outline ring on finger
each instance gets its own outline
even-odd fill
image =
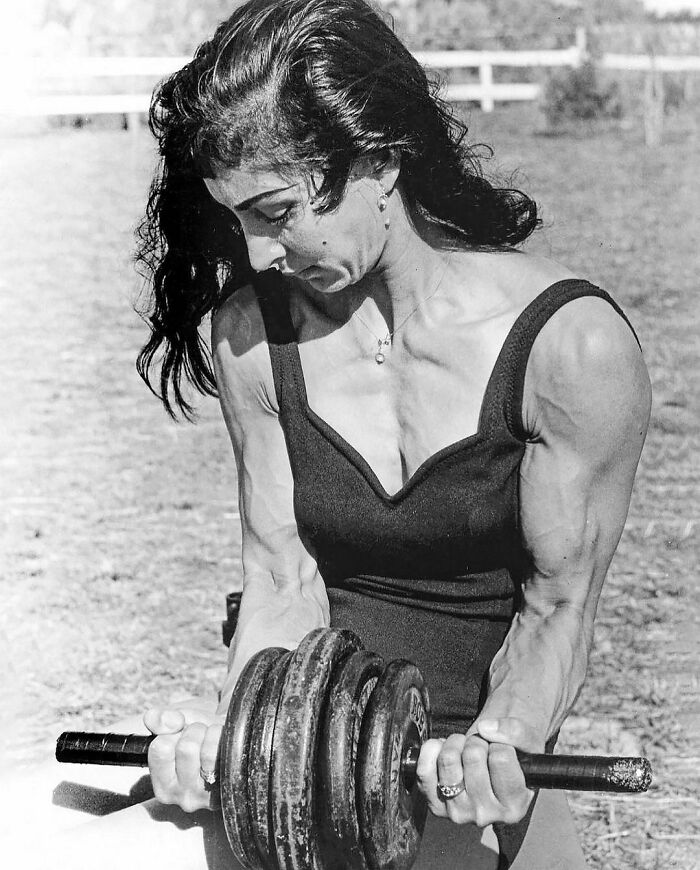
[[[453,799],[466,790],[466,786],[464,780],[459,781],[461,782],[449,785],[438,784],[437,789],[441,798],[446,801]]]
[[[209,790],[216,784],[217,780],[217,775],[216,770],[208,771],[200,767],[200,776],[204,783],[205,789]]]

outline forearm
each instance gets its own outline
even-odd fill
[[[329,625],[328,605],[322,582],[319,577],[314,583],[304,584],[276,583],[271,575],[261,575],[247,578],[242,595],[236,630],[229,649],[228,672],[220,691],[219,713],[225,712],[238,679],[248,660],[260,650],[269,647],[295,648],[308,631]]]
[[[524,610],[516,615],[503,645],[494,658],[490,667],[487,700],[480,715],[487,719],[511,717],[520,719],[530,724],[540,736],[543,742],[558,730],[569,712],[583,684],[588,663],[589,631],[580,610],[562,604],[545,614]]]

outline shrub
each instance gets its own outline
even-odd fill
[[[622,113],[622,105],[617,82],[612,82],[605,85],[600,82],[597,69],[593,62],[587,61],[580,66],[557,72],[550,76],[544,88],[543,101],[543,110],[549,126],[555,126],[572,121],[590,121],[602,119],[619,118]]]

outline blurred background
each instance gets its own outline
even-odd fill
[[[225,594],[241,585],[235,468],[215,399],[197,400],[198,425],[172,422],[137,377],[133,361],[148,332],[136,311],[143,288],[133,264],[134,235],[157,159],[145,122],[150,92],[159,78],[180,67],[236,4],[222,0],[37,0],[0,6],[0,603],[0,768],[33,767],[50,755],[58,732],[68,728],[97,730],[152,703],[216,689],[226,667],[220,629]],[[627,525],[602,598],[589,678],[562,736],[561,751],[649,755],[657,776],[646,796],[571,795],[571,802],[591,868],[696,870],[700,865],[700,590],[697,579],[700,521],[699,277],[700,273],[700,0],[536,0],[393,0],[382,4],[400,35],[439,80],[476,142],[494,146],[486,173],[515,183],[537,199],[544,222],[527,247],[561,261],[614,295],[637,328],[655,389],[653,415]]]
[[[700,0],[538,0],[537,4],[521,0],[379,0],[378,4],[394,17],[398,31],[412,48],[552,48],[568,46],[576,26],[582,24],[595,28],[607,50],[644,51],[651,38],[668,53],[691,53],[697,49]],[[190,52],[211,33],[211,23],[223,20],[238,3],[230,0],[172,0],[168,4],[155,0],[30,0],[24,3],[6,3],[3,8],[3,51],[17,49],[17,34],[31,47],[31,54],[71,53],[86,54],[177,54]]]

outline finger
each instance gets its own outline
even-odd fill
[[[430,811],[436,816],[447,817],[447,812],[444,802],[440,800],[437,790],[438,781],[437,766],[437,759],[445,740],[439,739],[429,739],[422,744],[417,764],[416,773],[417,784],[419,789],[425,797]]]
[[[217,777],[216,781],[211,785],[205,784],[205,789],[208,793],[210,798],[209,808],[213,809],[217,808],[221,805],[220,800],[220,784],[218,780],[219,760],[219,747],[222,730],[222,726],[215,724],[208,727],[200,752],[201,764],[202,771],[206,772],[210,772]]]
[[[143,721],[146,727],[154,734],[172,734],[181,731],[187,722],[181,710],[166,708],[150,708],[144,715]]]
[[[154,795],[161,803],[169,804],[175,801],[178,788],[178,783],[175,766],[175,748],[179,739],[179,734],[165,734],[157,737],[150,745],[148,751],[148,761]]]
[[[467,789],[473,808],[473,819],[479,827],[484,827],[499,818],[501,808],[493,792],[488,765],[489,744],[477,735],[466,738],[461,754],[464,778],[467,785]]]
[[[522,819],[526,812],[534,794],[526,786],[524,773],[518,762],[514,747],[505,744],[495,743],[489,746],[488,757],[488,765],[492,789],[495,796],[502,808],[502,820],[509,824],[514,824]]]
[[[175,748],[175,768],[181,789],[192,792],[204,792],[204,782],[201,776],[201,748],[208,727],[201,723],[194,723],[185,727],[182,732]]]
[[[177,708],[184,718],[187,725],[192,724],[197,722],[209,725],[216,717],[207,710],[191,708]]]
[[[438,780],[438,797],[443,802],[447,816],[454,822],[460,824],[474,821],[474,807],[465,778],[462,755],[467,739],[464,734],[453,734],[446,739],[437,760]],[[440,786],[451,786],[464,788],[453,797],[446,796],[440,790]]]
[[[494,742],[507,744],[526,751],[535,752],[542,752],[544,748],[542,740],[533,728],[529,727],[520,719],[509,717],[504,717],[499,719],[490,719],[478,720],[475,724],[477,733],[490,743]]]
[[[201,746],[200,753],[200,764],[201,770],[207,773],[218,773],[218,760],[219,746],[222,729],[221,725],[210,725],[206,730]]]

